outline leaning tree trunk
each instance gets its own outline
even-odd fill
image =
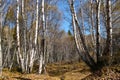
[[[94,16],[93,12],[94,14],[93,5],[93,0],[91,0],[90,4],[91,2],[91,18],[90,16],[91,24],[91,31],[93,44],[95,47],[95,39],[94,26]]]
[[[96,53],[97,57],[96,55],[97,59],[96,58],[97,62],[99,62],[100,48],[100,4],[101,4],[100,0],[96,0]]]
[[[94,5],[93,0],[90,0],[90,5],[91,3],[90,10],[90,17],[89,21],[91,25],[90,34],[91,32],[91,38],[92,42],[91,40],[92,45],[93,55],[92,55],[95,61],[97,62],[96,57],[96,42],[95,37],[95,33],[94,29],[95,31],[94,20],[94,16],[93,3]]]
[[[106,3],[106,23],[107,37],[106,44],[105,48],[103,52],[103,55],[109,55],[109,53],[112,57],[112,22],[111,9],[111,0],[107,0]]]
[[[80,27],[79,24],[78,20],[77,19],[77,18],[74,7],[74,0],[70,1],[72,2],[68,2],[70,3],[69,6],[70,4],[70,8],[72,15],[72,19],[74,34],[74,36],[77,48],[82,59],[92,70],[98,69],[97,68],[96,64],[90,55],[86,45],[85,40]],[[80,39],[82,43],[81,43],[84,51],[82,53],[80,50],[80,46],[79,48],[80,44],[78,44],[79,42],[78,38],[77,40],[77,35],[81,36],[80,37],[79,39]],[[78,33],[79,33],[79,34],[78,35]]]

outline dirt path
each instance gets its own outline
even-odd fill
[[[61,64],[57,63],[59,64],[51,64],[46,67],[47,68],[47,72],[49,72],[45,75],[40,75],[35,73],[33,74],[22,74],[18,72],[11,72],[6,69],[3,70],[3,75],[2,79],[0,79],[1,80],[80,80],[90,75],[91,73],[90,74],[89,69],[85,66],[86,65],[82,63],[66,64]]]
[[[62,80],[80,80],[85,78],[91,74],[90,72],[86,71],[83,69],[77,69],[79,70],[75,70],[68,72],[67,72],[60,78],[65,78]]]

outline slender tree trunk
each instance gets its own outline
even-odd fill
[[[39,74],[43,73],[42,72],[42,69],[44,73],[45,70],[45,55],[46,57],[45,52],[45,36],[44,38],[45,32],[45,19],[44,6],[44,0],[42,0],[42,33],[41,46],[41,52],[40,57],[39,70]]]
[[[82,16],[84,16],[82,7],[82,5],[80,9],[81,13],[81,20],[82,28],[82,32],[84,36],[85,39],[85,32],[84,21],[84,17]],[[82,4],[81,0],[80,1],[81,6]]]
[[[19,25],[19,0],[17,0],[17,26],[16,31],[17,29],[16,33],[17,31],[17,44],[18,54],[20,54],[20,38]]]
[[[94,20],[93,8],[93,0],[91,0],[91,27],[92,25],[91,29],[92,39],[94,47],[95,45],[95,38],[94,27],[94,23],[93,18]]]
[[[2,39],[1,35],[2,37],[2,12],[0,12],[0,21],[1,19],[0,24],[0,76],[2,76],[2,44],[1,43]]]
[[[111,55],[111,57],[113,53],[112,49],[113,51],[112,46],[112,22],[111,9],[111,0],[107,0],[106,3],[106,23],[107,35],[106,44],[105,48],[103,52],[103,55]]]
[[[90,6],[91,13],[89,21],[90,20],[89,22],[91,23],[91,30],[90,28],[91,36],[92,44],[93,56],[94,60],[97,61],[96,58],[96,45],[95,34],[94,29],[95,31],[94,20],[94,16],[93,12],[94,14],[93,7],[93,0],[90,1],[91,5],[91,8]]]
[[[24,59],[22,57],[21,50],[20,46],[21,48],[20,43],[20,33],[19,20],[19,12],[20,14],[19,9],[20,9],[19,6],[19,0],[17,0],[17,29],[16,27],[17,31],[16,30],[17,34],[17,47],[18,53],[17,53],[19,57],[20,61],[21,65],[20,63],[22,70],[23,73],[25,71],[24,64]]]
[[[39,16],[39,0],[37,0],[36,5],[36,22],[35,35],[34,43],[32,51],[30,57],[30,72],[32,72],[34,61],[37,51],[37,47],[38,35],[38,28],[39,22],[38,24]]]
[[[2,12],[5,6],[5,2],[2,0],[0,2],[0,78],[2,76],[2,72],[3,64],[2,66],[3,61],[2,56],[3,58],[2,53],[2,15],[3,17]]]
[[[18,52],[17,53],[18,57],[16,58],[19,58],[20,50],[20,42],[19,29],[19,0],[17,0],[17,19],[16,23],[17,21],[17,26],[16,30],[17,34],[17,50]],[[19,64],[19,63],[18,62],[18,64]]]
[[[33,43],[31,34],[29,34],[29,43],[30,41],[29,48],[29,54],[27,54],[27,60],[30,62],[26,64],[28,64],[28,72],[29,74],[32,70],[33,66],[33,57],[34,51],[33,53],[34,49],[33,44],[31,43]],[[32,24],[34,16],[35,15],[31,14],[32,18],[31,22],[31,26],[32,28]],[[30,30],[30,33],[32,33],[32,30]]]
[[[16,48],[13,54],[12,60],[9,66],[9,70],[11,71],[14,61],[16,50]]]
[[[38,33],[38,21],[39,15],[38,17],[39,11],[39,0],[37,0],[36,11],[36,27],[35,34],[35,38],[34,42],[35,46],[37,45]]]
[[[25,3],[24,0],[22,0],[22,15],[23,19],[24,31],[24,44],[23,48],[24,48],[23,54],[24,64],[25,70],[27,73],[27,68],[28,65],[27,62],[28,64],[27,60],[28,62],[27,58],[28,60],[27,54],[28,56],[26,48],[27,46],[26,41],[27,43],[27,36],[25,35],[27,35],[26,31],[27,29],[26,24],[25,11],[25,6],[24,8]]]
[[[100,7],[101,1],[100,0],[96,0],[96,48],[97,62],[98,62],[100,54]]]
[[[109,13],[110,23],[109,21],[110,27],[110,56],[114,55],[113,54],[113,45],[112,47],[113,44],[113,40],[112,42],[113,38],[113,35],[112,37],[113,32],[112,25],[112,11],[111,4],[111,0],[109,0]]]
[[[75,40],[77,47],[77,48],[82,59],[90,68],[94,70],[94,69],[98,69],[97,68],[96,64],[90,55],[87,48],[83,35],[81,29],[79,25],[79,23],[77,19],[76,13],[74,7],[74,0],[72,0],[70,3],[70,9],[72,14],[72,18],[74,33]],[[84,52],[80,52],[79,43],[78,45],[77,35],[80,35],[81,43],[82,41],[82,46],[84,50]],[[80,34],[77,34],[78,33]]]

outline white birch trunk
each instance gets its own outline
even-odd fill
[[[36,49],[37,51],[37,45],[38,33],[38,21],[39,15],[38,17],[39,12],[38,7],[39,9],[39,0],[37,0],[36,5],[36,22],[35,35],[34,43],[33,48],[30,55],[30,66],[29,64],[30,68],[30,72],[32,72],[34,61],[35,56],[37,52]]]
[[[73,23],[74,33],[75,37],[74,35],[75,38],[76,46],[79,46],[77,48],[82,59],[91,69],[97,69],[96,63],[94,61],[91,57],[88,51],[84,38],[81,30],[79,24],[76,14],[74,7],[74,0],[72,0],[69,5],[70,5],[70,9],[72,14],[72,19]],[[79,39],[81,40],[83,49],[84,49],[84,52],[80,53],[80,51],[79,44],[77,43],[79,43],[77,39],[76,40],[77,36],[78,35],[81,37]],[[76,33],[79,32],[79,34]]]
[[[5,6],[5,2],[2,0],[0,2],[0,78],[2,75],[2,67],[3,69],[2,60],[3,62],[2,57],[2,41],[1,43],[2,39],[2,15],[3,17],[2,12]]]
[[[20,42],[19,29],[19,0],[17,0],[17,19],[16,23],[17,21],[17,26],[16,30],[17,34],[17,47],[18,51],[17,54],[18,58],[17,56],[18,60],[18,64],[19,64],[19,60],[20,48]]]
[[[43,12],[45,12],[44,8],[45,10],[44,4],[44,0],[42,0],[42,20],[43,24],[42,25],[43,29],[43,33],[42,37],[44,41],[43,49],[42,53],[43,51],[43,64],[45,64],[45,55],[46,57],[45,52],[45,13]]]
[[[17,45],[18,53],[17,53],[19,57],[20,61],[21,65],[20,63],[22,70],[23,73],[25,71],[24,66],[24,61],[21,54],[20,43],[20,34],[19,29],[20,31],[19,22],[19,12],[20,14],[19,9],[20,11],[19,4],[19,0],[17,0],[17,26],[16,31],[17,29],[16,33],[17,31]]]
[[[42,0],[42,34],[41,47],[41,52],[40,56],[39,69],[39,74],[43,73],[42,72],[42,69],[45,69],[45,41],[44,36],[45,32],[44,34],[45,30],[45,20],[44,7],[44,0]]]
[[[93,0],[91,0],[91,24],[92,28],[91,26],[91,32],[92,36],[93,44],[95,47],[94,43],[95,45],[95,39],[94,26],[94,20],[93,22],[94,17],[92,16],[94,16],[93,11]]]
[[[97,12],[96,17],[96,50],[97,60],[98,62],[98,58],[100,54],[100,7],[101,1],[100,0],[96,0],[96,14]]]
[[[27,44],[25,43],[27,42],[26,35],[27,35],[26,30],[26,24],[25,11],[25,6],[24,8],[25,3],[24,0],[22,0],[22,15],[24,22],[23,20],[24,30],[24,45],[23,49],[24,47],[23,55],[24,65],[26,73],[27,71],[28,62],[26,61],[28,61],[28,57],[26,56],[28,56],[26,48]]]
[[[32,50],[30,52],[30,62],[29,66],[30,70],[29,72],[32,72],[34,60],[34,49],[32,47]]]
[[[39,66],[39,74],[43,73],[42,72],[43,60],[43,55],[40,55]]]
[[[111,9],[111,0],[107,0],[106,3],[106,10],[105,8],[106,12],[106,28],[107,34],[106,45],[103,52],[103,55],[108,56],[108,55],[112,56],[113,55],[112,42],[112,22]]]
[[[90,6],[91,10],[90,8],[91,12],[90,19],[89,18],[91,25],[91,30],[90,28],[92,42],[93,52],[93,56],[95,60],[96,56],[96,45],[95,34],[94,29],[95,31],[94,24],[94,20],[93,7],[93,0],[91,0],[90,2],[91,4],[91,8]]]
[[[38,21],[39,15],[38,17],[39,12],[38,8],[39,10],[38,6],[39,8],[38,2],[39,4],[39,0],[37,0],[36,11],[36,26],[35,37],[35,41],[34,39],[35,47],[37,45],[38,33]]]
[[[2,76],[2,46],[1,42],[2,30],[2,12],[0,12],[0,21],[1,19],[0,24],[0,76]]]
[[[109,21],[110,27],[110,56],[114,55],[113,54],[113,50],[112,43],[113,45],[112,40],[112,32],[113,34],[112,27],[112,14],[111,9],[112,11],[111,4],[111,0],[109,0],[109,13],[110,23]]]

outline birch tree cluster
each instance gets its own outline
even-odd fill
[[[45,68],[47,63],[61,62],[65,61],[68,62],[77,60],[78,62],[79,57],[75,57],[78,55],[77,52],[75,45],[73,36],[70,30],[69,33],[68,33],[63,30],[60,29],[62,15],[58,8],[58,7],[56,4],[56,2],[47,0],[35,0],[37,1],[29,0],[13,0],[11,4],[10,2],[8,7],[7,5],[7,10],[5,13],[6,17],[5,15],[4,23],[2,29],[2,50],[3,60],[2,58],[3,64],[1,65],[5,68],[7,68],[10,70],[18,69],[23,73],[30,73],[34,71],[33,69],[35,65],[36,66],[40,67],[37,70],[39,74],[46,72],[46,70]]]
[[[67,62],[74,62],[83,60],[92,70],[95,70],[100,69],[99,65],[101,62],[101,58],[105,57],[106,61],[103,62],[108,62],[108,57],[111,57],[115,55],[119,55],[120,49],[120,10],[119,3],[120,5],[120,0],[65,0],[67,1],[61,0],[4,0],[0,0],[0,34],[0,72],[2,72],[2,68],[7,68],[10,70],[18,69],[23,73],[32,73],[37,65],[37,71],[39,74],[47,72],[46,71],[46,65],[50,63],[60,62],[58,63]],[[64,19],[64,17],[69,19],[69,23],[71,28],[67,31],[63,30],[61,30],[61,25],[67,25],[62,22]],[[66,11],[62,11],[58,8],[65,8]],[[1,1],[4,1],[6,5],[5,6],[1,4],[2,2]],[[71,14],[66,16],[63,15],[67,13]],[[62,7],[62,5],[66,6],[68,7]],[[65,26],[64,29],[66,29]],[[60,4],[63,3],[65,4]]]
[[[76,6],[78,1],[76,0],[68,0],[68,2],[70,9],[72,18],[72,22],[74,35],[75,41],[77,48],[82,60],[93,70],[97,70],[101,68],[101,66],[106,65],[111,61],[111,57],[116,54],[115,53],[114,49],[115,45],[113,45],[113,40],[114,40],[113,36],[115,36],[115,32],[115,31],[113,31],[115,28],[119,29],[119,27],[120,26],[115,26],[114,21],[116,22],[118,21],[119,23],[119,14],[119,7],[117,7],[117,5],[119,2],[119,0],[94,0],[84,1],[80,0],[79,3],[80,4],[79,8]],[[114,8],[118,8],[117,10]],[[119,30],[116,32],[118,33]],[[116,18],[115,16],[116,14]],[[118,42],[119,44],[119,41]],[[101,60],[102,59],[104,60]],[[104,63],[106,64],[103,64]]]

